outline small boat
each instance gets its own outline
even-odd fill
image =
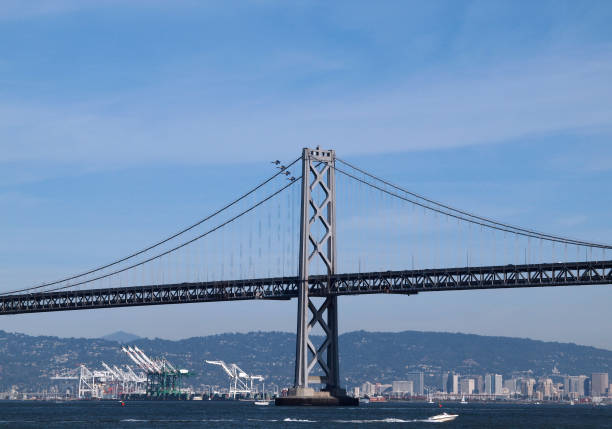
[[[359,401],[360,404],[369,404],[370,402],[371,401],[367,398],[360,398]]]
[[[373,396],[369,398],[370,403],[371,402],[385,402],[387,401],[385,397],[383,396]]]
[[[457,418],[459,414],[449,414],[445,412],[444,413],[433,416],[428,419],[428,421],[433,422],[446,422],[451,421]]]
[[[261,406],[266,406],[270,404],[270,401],[262,400],[256,400],[258,401],[254,401],[254,405]]]
[[[465,396],[462,396],[462,398],[460,402],[462,404],[468,404],[468,403],[465,398]]]
[[[433,398],[430,396],[428,396],[428,402],[426,403],[430,404],[434,404]]]

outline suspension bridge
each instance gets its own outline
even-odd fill
[[[377,176],[336,156],[333,150],[304,148],[300,157],[286,164],[273,160],[274,174],[204,218],[144,248],[102,265],[56,280],[0,292],[0,315],[135,306],[242,300],[287,300],[297,298],[297,331],[294,387],[288,397],[276,399],[278,405],[331,405],[354,404],[356,400],[347,396],[340,384],[338,342],[338,296],[382,293],[410,295],[425,292],[480,289],[605,285],[612,283],[612,260],[606,260],[610,245],[540,232],[471,213],[431,199]]]

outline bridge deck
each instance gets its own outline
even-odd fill
[[[359,273],[337,274],[328,279],[327,276],[310,276],[309,281],[309,296],[372,294],[376,293],[415,294],[420,292],[483,289],[559,286],[571,286],[612,284],[612,261],[562,263],[533,265],[514,265]],[[94,289],[0,296],[0,315],[56,311],[78,310],[133,306],[263,299],[289,299],[297,297],[297,277],[241,280],[137,286],[120,288]]]

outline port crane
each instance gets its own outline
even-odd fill
[[[172,396],[176,396],[180,397],[186,392],[182,387],[182,382],[183,376],[189,376],[189,371],[185,369],[176,369],[166,358],[151,359],[140,349],[136,346],[122,347],[122,351],[141,369],[146,372],[146,393],[148,397],[165,398]]]
[[[124,370],[114,365],[112,367],[103,362],[101,362],[103,369],[99,370],[95,369],[91,370],[82,364],[76,368],[51,377],[52,380],[73,380],[77,383],[77,394],[79,399],[101,399],[109,397],[116,397],[120,395],[145,394],[145,384],[147,380],[146,376],[142,373],[136,373],[126,364]]]
[[[207,364],[220,366],[230,378],[229,392],[229,396],[235,399],[237,394],[251,396],[255,391],[253,384],[254,381],[259,381],[263,382],[264,377],[260,375],[249,375],[237,365],[235,363],[227,364],[223,361],[220,360],[216,361],[206,360]]]

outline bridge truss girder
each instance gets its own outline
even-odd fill
[[[534,265],[514,265],[418,270],[336,274],[332,276],[309,276],[308,296],[315,297],[384,293],[409,295],[421,292],[561,286],[579,286],[612,284],[612,260],[606,261],[542,264]],[[97,289],[0,296],[0,315],[137,306],[264,299],[269,300],[289,300],[298,296],[298,280],[295,276],[274,278],[213,282],[205,282],[139,286],[120,288]]]

